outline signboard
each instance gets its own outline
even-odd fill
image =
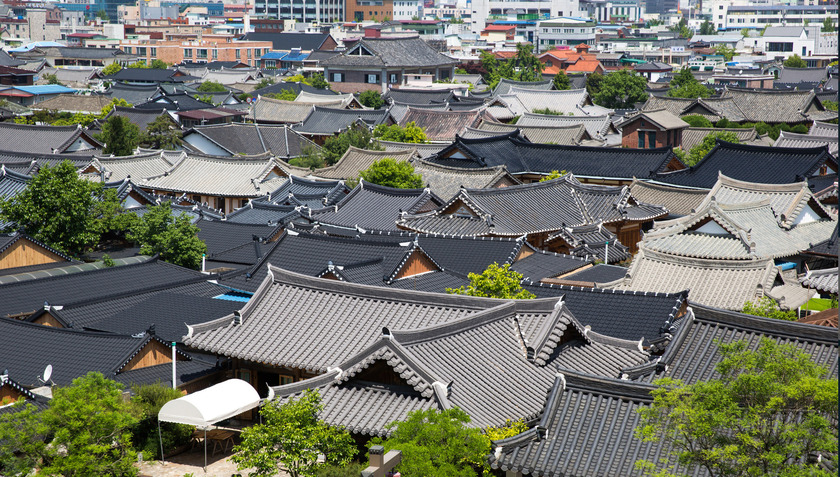
[[[672,53],[683,52],[685,51],[685,47],[683,46],[672,46],[671,45],[670,50]]]

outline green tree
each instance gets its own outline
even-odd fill
[[[149,459],[161,459],[160,450],[161,440],[165,453],[173,450],[179,446],[188,443],[194,430],[194,426],[164,422],[160,422],[160,436],[158,432],[158,414],[163,405],[172,400],[182,397],[181,390],[159,383],[132,387],[132,395],[131,402],[140,420],[131,428],[132,440],[136,449],[143,452],[144,458]]]
[[[381,96],[377,91],[368,90],[359,94],[358,98],[360,103],[365,106],[371,108],[378,109],[384,105],[384,101]]]
[[[692,127],[701,128],[712,128],[713,124],[706,118],[702,116],[698,115],[690,115],[680,118],[687,123]]]
[[[507,420],[504,426],[491,426],[486,428],[482,436],[485,441],[485,450],[484,455],[492,453],[492,441],[496,441],[516,436],[528,430],[528,427],[523,420]],[[482,476],[487,477],[491,477],[497,474],[495,474],[485,458],[478,462],[472,462],[473,466],[477,468],[483,468]]]
[[[315,73],[310,76],[307,83],[311,86],[317,89],[330,89],[330,85],[325,79],[322,73]]]
[[[133,106],[124,99],[120,98],[113,98],[107,105],[103,107],[100,111],[99,117],[103,118],[109,114],[116,106],[122,107],[129,107]]]
[[[699,33],[701,35],[716,35],[717,32],[712,22],[706,19],[700,26]]]
[[[523,276],[519,273],[510,269],[510,264],[505,264],[501,266],[494,262],[481,274],[471,273],[468,276],[470,284],[464,287],[446,289],[447,293],[483,297],[488,297],[506,299],[534,299],[535,295],[521,287]]]
[[[326,166],[325,159],[319,150],[315,146],[309,145],[303,148],[299,157],[296,157],[289,160],[289,164],[298,167],[308,168],[312,170]]]
[[[326,465],[341,466],[348,464],[357,451],[353,440],[349,433],[342,429],[330,426],[317,418],[322,406],[318,392],[313,390],[308,390],[299,398],[290,400],[282,404],[275,401],[266,403],[261,409],[262,423],[246,428],[242,433],[242,443],[234,447],[235,453],[232,458],[240,470],[253,468],[249,475],[260,476],[272,476],[283,470],[292,477],[315,476],[318,469]],[[323,463],[319,463],[319,453],[326,458]]]
[[[158,205],[150,207],[132,228],[127,238],[139,245],[141,254],[150,255],[159,254],[162,260],[188,268],[197,269],[201,266],[202,255],[206,253],[206,244],[196,236],[200,228],[191,223],[189,216],[183,213],[175,217],[170,202],[164,202]]]
[[[797,318],[797,314],[795,310],[782,311],[775,300],[766,296],[762,296],[755,301],[747,301],[742,309],[742,313],[769,318],[791,321],[795,321]]]
[[[107,76],[113,75],[117,73],[122,70],[122,66],[115,62],[106,66],[101,70],[101,74]]]
[[[790,68],[803,68],[807,67],[807,64],[799,55],[795,54],[784,60],[783,65]]]
[[[42,79],[46,80],[48,85],[63,85],[59,80],[56,74],[53,74],[47,73],[43,75]]]
[[[835,32],[835,27],[831,16],[827,16],[824,20],[823,22],[822,31],[827,33],[831,33]]]
[[[296,92],[290,89],[284,89],[279,93],[269,93],[264,95],[265,97],[287,101],[294,101],[298,96]]]
[[[176,127],[167,114],[163,114],[148,124],[147,128],[141,135],[140,141],[146,148],[173,150],[180,146],[182,134],[179,128]]]
[[[553,86],[555,90],[569,90],[571,87],[571,83],[568,77],[564,71],[560,70],[553,78]]]
[[[633,108],[635,103],[642,102],[647,98],[647,94],[645,90],[647,86],[647,82],[645,78],[630,70],[623,69],[609,74],[605,76],[601,84],[600,89],[592,100],[599,105],[612,109],[618,109]]]
[[[102,125],[102,130],[100,134],[96,135],[96,139],[105,144],[103,151],[104,154],[112,154],[116,156],[125,156],[133,154],[140,141],[140,131],[138,126],[130,122],[129,118],[114,115],[110,117]]]
[[[751,30],[750,29],[745,27],[740,32],[743,38],[749,38],[751,34]]]
[[[566,175],[567,171],[565,170],[560,171],[556,170],[552,170],[549,174],[542,177],[539,181],[540,182],[544,182],[556,179]]]
[[[718,44],[713,49],[716,54],[723,56],[726,61],[731,61],[735,54],[735,49],[724,44]]]
[[[8,412],[0,414],[0,475],[28,475],[46,459],[50,457],[52,450],[47,444],[45,437],[51,435],[51,430],[44,420],[44,416],[36,406],[22,399],[14,404],[17,412]],[[0,402],[3,406],[7,402]]]
[[[97,11],[96,16],[97,18],[102,20],[105,21],[109,21],[109,16],[105,10],[101,9],[102,10]]]
[[[389,125],[381,124],[376,126],[373,131],[373,137],[379,140],[408,143],[428,143],[427,137],[423,129],[418,126],[413,122],[409,122],[403,127],[396,125]]]
[[[143,69],[148,68],[148,66],[145,61],[146,60],[140,60],[135,62],[128,65],[127,64],[127,68],[132,69]]]
[[[196,95],[192,96],[197,100],[202,102],[207,103],[210,105],[214,105],[212,95],[208,94],[204,95]]]
[[[228,90],[225,86],[218,82],[210,80],[211,81],[204,81],[198,86],[197,91],[205,93],[222,92],[227,92]]]
[[[701,469],[713,476],[822,476],[837,475],[810,459],[815,454],[836,466],[837,458],[838,379],[830,377],[827,369],[817,365],[804,353],[792,345],[777,343],[764,337],[755,351],[750,351],[744,341],[718,345],[722,360],[716,367],[718,378],[690,385],[670,378],[658,379],[653,404],[640,409],[642,422],[635,432],[640,439],[652,442],[662,441],[672,448],[678,463],[689,471]],[[641,461],[638,465],[652,473],[658,463]],[[667,469],[655,475],[672,475]]]
[[[479,60],[481,67],[484,71],[483,78],[486,83],[490,84],[495,80],[496,84],[498,81],[498,76],[495,74],[499,66],[499,61],[492,52],[483,49],[480,53]],[[496,85],[494,83],[491,87]]]
[[[120,208],[114,192],[108,193],[100,184],[80,178],[73,164],[68,161],[64,161],[54,167],[44,166],[21,193],[10,199],[0,199],[0,222],[11,222],[9,229],[20,229],[35,238],[57,249],[72,255],[78,255],[90,246],[96,244],[105,226],[100,223],[102,210],[105,206],[99,202],[105,200],[114,208]]]
[[[158,59],[153,59],[150,65],[149,64],[149,68],[154,69],[167,69],[170,65],[162,60]]]
[[[385,440],[373,439],[372,443],[382,443],[386,450],[401,450],[402,460],[396,469],[402,474],[408,476],[463,477],[477,475],[472,463],[482,461],[488,451],[486,439],[478,429],[467,427],[470,422],[470,416],[458,407],[439,411],[434,409],[411,411],[405,421],[392,422],[386,427],[393,433]]]
[[[705,136],[703,140],[688,151],[687,156],[685,160],[687,165],[692,166],[697,164],[715,147],[717,139],[718,140],[734,143],[738,143],[740,142],[736,134],[730,131],[720,131],[716,132],[713,132]]]
[[[264,77],[256,84],[254,89],[257,90],[267,87],[271,85],[275,84],[275,80],[273,78],[269,77]]]
[[[397,161],[392,158],[387,157],[373,163],[369,168],[359,172],[360,179],[383,186],[402,189],[418,189],[423,187],[423,181],[422,176],[414,171],[414,167],[408,161]]]
[[[594,98],[600,91],[603,83],[604,77],[601,73],[596,72],[589,74],[586,78],[586,86],[587,92],[590,96]]]
[[[335,164],[346,152],[351,146],[363,149],[374,150],[381,150],[385,149],[374,139],[372,133],[367,127],[356,124],[336,136],[332,136],[326,139],[321,151],[327,165]]]
[[[694,77],[689,68],[683,68],[673,77],[670,83],[671,88],[668,93],[669,97],[690,98],[698,98],[711,96],[711,91],[707,87],[703,85]]]
[[[826,110],[834,111],[838,111],[838,103],[834,101],[826,100],[821,102]]]
[[[529,43],[516,43],[517,52],[514,59],[517,72],[514,78],[519,81],[533,82],[542,80],[542,72],[544,68],[544,64],[533,54],[534,46]]]

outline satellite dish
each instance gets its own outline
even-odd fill
[[[45,368],[44,372],[43,373],[43,381],[45,382],[49,382],[53,371],[53,368],[51,364],[48,364]]]

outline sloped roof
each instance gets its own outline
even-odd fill
[[[313,105],[306,103],[299,103],[292,101],[287,101],[260,96],[251,104],[247,119],[257,122],[284,123],[293,124],[303,122],[314,109]]]
[[[655,96],[651,95],[642,107],[643,111],[664,109],[677,116],[684,116],[697,114],[713,121],[717,121],[723,118],[736,122],[746,121],[746,116],[740,105],[731,97],[709,98],[700,98],[696,99],[686,98],[674,98],[666,96]]]
[[[46,244],[29,236],[24,233],[16,232],[11,233],[0,233],[0,255],[11,246],[21,240],[25,240],[42,248],[69,262],[73,259],[62,252],[53,248]]]
[[[643,118],[657,126],[662,130],[682,129],[686,128],[690,125],[677,116],[664,109],[656,110],[643,110],[631,116],[626,116],[626,118],[615,126],[621,128],[625,125],[639,118]]]
[[[388,108],[390,116],[398,123],[403,119],[410,109],[415,110],[446,111],[451,111],[447,103],[419,104],[412,104],[396,102],[392,102]]]
[[[164,108],[156,109],[138,109],[130,107],[115,106],[103,119],[93,123],[99,129],[99,125],[103,123],[112,116],[117,116],[126,117],[132,123],[138,126],[141,132],[146,130],[149,124],[162,115],[167,114]]]
[[[196,126],[189,130],[185,134],[195,133],[204,137],[233,155],[240,154],[254,155],[268,152],[277,157],[286,158],[292,158],[300,156],[305,147],[320,149],[317,145],[287,126],[261,126],[255,123],[227,123],[229,124]]]
[[[273,189],[280,177],[284,174],[278,162],[266,155],[226,157],[218,157],[193,154],[185,156],[162,174],[144,178],[140,185],[144,187],[156,190],[215,196],[244,197],[258,197]]]
[[[668,210],[671,215],[687,215],[699,206],[708,195],[708,190],[704,189],[693,189],[641,181],[635,178],[630,187],[631,194],[642,202],[664,206]]]
[[[721,132],[730,132],[736,135],[740,143],[751,143],[757,140],[760,136],[754,128],[747,129],[743,128],[709,128],[690,127],[683,129],[681,146],[684,151],[689,151],[695,146],[701,143],[705,137],[712,133]]]
[[[100,180],[99,173],[104,172],[107,181],[120,181],[130,177],[135,181],[140,181],[145,178],[163,174],[170,169],[184,157],[183,153],[168,154],[161,152],[144,153],[131,156],[120,156],[116,157],[104,156],[99,156],[93,159],[84,171],[90,171],[89,179]]]
[[[322,61],[320,65],[331,68],[345,66],[410,67],[426,67],[455,65],[457,61],[436,51],[424,40],[418,37],[408,38],[364,38],[344,53]]]
[[[454,95],[451,90],[427,90],[405,89],[389,89],[384,97],[394,103],[401,103],[417,105],[431,105],[436,103],[440,104],[444,104],[452,100]]]
[[[546,115],[527,112],[521,116],[515,125],[525,127],[532,126],[559,127],[570,126],[581,124],[585,126],[587,131],[592,138],[603,137],[609,134],[617,134],[618,130],[614,126],[609,115],[594,115],[584,116],[582,115],[572,116]]]
[[[362,179],[357,187],[338,203],[333,206],[311,212],[310,219],[317,222],[350,229],[360,228],[370,230],[398,230],[396,224],[402,212],[410,214],[436,207],[443,202],[428,189],[396,189],[373,184]]]
[[[190,77],[184,76],[176,76],[177,70],[171,69],[137,68],[124,68],[116,73],[105,77],[113,81],[138,82],[183,82]]]
[[[265,201],[249,200],[247,205],[233,211],[226,216],[226,220],[235,223],[260,224],[269,224],[286,223],[300,216],[300,212],[296,210],[296,206],[278,205]]]
[[[498,166],[483,168],[458,168],[445,166],[421,160],[413,161],[415,172],[421,174],[423,180],[434,193],[443,198],[448,198],[457,194],[461,187],[473,189],[482,189],[496,186],[497,184],[508,185],[521,183],[508,173],[504,166]]]
[[[313,180],[300,177],[291,174],[278,188],[271,192],[267,198],[268,201],[275,204],[285,203],[292,198],[296,198],[295,202],[315,200],[321,206],[329,206],[335,204],[350,191],[342,180],[332,181]],[[307,203],[307,207],[316,207]]]
[[[22,124],[17,124],[10,122],[1,122],[0,127],[0,143],[3,149],[7,151],[48,154],[65,152],[67,148],[80,138],[89,144],[91,150],[102,146],[85,130],[78,126],[53,126]]]
[[[774,84],[782,84],[795,86],[801,83],[818,84],[826,80],[828,76],[828,70],[824,67],[800,68],[786,67],[782,67],[778,79],[774,80]]]
[[[506,78],[502,78],[497,85],[492,94],[496,96],[508,94],[511,92],[511,88],[527,89],[541,91],[548,91],[552,89],[553,85],[553,80],[545,80],[534,82],[524,82],[512,80]]]
[[[772,259],[732,260],[716,260],[691,258],[653,251],[647,248],[645,242],[641,242],[640,250],[634,259],[625,278],[612,283],[602,284],[607,288],[653,292],[672,292],[688,290],[692,302],[733,310],[741,310],[746,302],[765,296],[775,299],[783,309],[794,309],[806,302],[810,297],[806,291],[797,286],[780,283],[779,272]]]
[[[7,169],[4,165],[0,165],[0,198],[8,200],[14,197],[26,188],[31,178],[31,176],[18,173]]]
[[[780,131],[779,137],[774,144],[774,147],[793,148],[810,148],[822,146],[828,146],[830,153],[836,157],[838,156],[838,138],[836,134],[831,136],[818,136],[810,134],[801,134],[783,131]]]
[[[352,105],[360,109],[366,109],[353,94],[340,94],[330,95],[318,94],[303,90],[297,95],[294,101],[309,104],[317,104],[341,109],[346,108]]]
[[[158,94],[145,103],[135,104],[134,107],[140,109],[152,109],[157,110],[163,108],[169,111],[187,111],[214,108],[211,103],[201,101],[186,93],[178,93],[176,94]]]
[[[824,122],[815,121],[810,129],[809,134],[817,136],[837,136],[838,130],[838,125]]]
[[[655,180],[671,184],[701,188],[712,188],[717,181],[719,173],[738,180],[770,184],[783,184],[800,181],[814,174],[822,165],[829,163],[836,171],[836,163],[826,147],[808,148],[782,148],[763,146],[736,144],[718,140],[716,145],[698,164],[679,171],[660,173]]]
[[[434,111],[426,109],[418,109],[409,107],[407,112],[401,119],[399,125],[404,126],[409,123],[413,123],[418,127],[422,128],[426,135],[429,141],[447,142],[452,140],[466,128],[477,125],[481,118],[485,116],[484,112],[479,110],[467,111]]]
[[[583,139],[591,139],[591,135],[587,131],[583,124],[564,126],[524,126],[517,124],[507,124],[482,120],[478,125],[478,129],[483,131],[507,133],[512,131],[519,130],[524,137],[531,142],[536,143],[566,145],[579,145]]]
[[[647,220],[664,215],[666,210],[657,206],[641,204],[637,205],[626,187],[617,187],[582,184],[570,174],[554,180],[495,189],[461,189],[458,194],[436,210],[423,213],[409,213],[399,220],[400,227],[421,232],[463,236],[518,236],[535,233],[556,231],[564,227],[623,221],[631,217],[635,220]]]
[[[775,90],[752,90],[729,88],[722,93],[721,98],[731,98],[738,106],[747,121],[755,122],[780,123],[778,122],[795,123],[807,121],[813,115],[817,115],[814,119],[827,119],[831,117],[820,113],[825,111],[813,91]],[[836,112],[833,113],[836,118]]]
[[[318,106],[314,106],[312,111],[303,122],[296,126],[295,129],[302,134],[315,135],[332,135],[341,132],[359,120],[370,126],[374,126],[386,122],[388,117],[388,111],[384,109],[378,110],[363,110],[335,109]]]
[[[145,85],[139,85],[120,83],[114,83],[104,94],[113,99],[123,99],[133,105],[144,103],[159,92],[158,86],[153,84]]]
[[[835,268],[820,270],[809,270],[805,277],[804,276],[801,280],[802,285],[810,289],[815,289],[823,293],[834,294],[838,294],[838,267],[833,267]]]
[[[256,224],[246,224],[217,220],[200,219],[195,225],[199,228],[198,236],[207,246],[207,255],[211,258],[215,255],[245,243],[251,244],[256,236],[261,241],[268,241],[281,232],[276,225]]]
[[[545,108],[564,114],[587,115],[602,115],[609,114],[611,110],[593,104],[585,88],[573,90],[547,91],[532,90],[527,88],[511,87],[509,93],[495,96],[507,104],[509,109],[516,115],[521,115]]]
[[[62,112],[78,112],[99,114],[103,108],[109,104],[111,100],[109,97],[98,95],[83,95],[62,94],[33,105],[33,109],[50,110],[56,110]]]
[[[561,241],[567,243],[571,254],[593,260],[598,259],[608,264],[621,262],[631,257],[628,247],[621,243],[616,235],[603,227],[601,223],[563,227],[549,235],[545,242]]]
[[[348,179],[358,177],[360,171],[368,169],[375,162],[385,158],[391,158],[400,162],[411,160],[416,155],[416,150],[412,149],[408,149],[401,151],[379,151],[360,149],[353,146],[350,146],[343,156],[333,165],[328,167],[317,169],[312,172],[312,176],[334,179]]]
[[[417,156],[422,159],[424,159],[438,152],[447,146],[446,144],[434,143],[421,144],[386,141],[379,141],[380,146],[384,147],[386,151],[401,151],[407,149],[415,148],[417,152]]]

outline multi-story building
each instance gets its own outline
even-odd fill
[[[581,10],[586,12],[586,16],[595,20],[600,23],[615,23],[636,22],[641,19],[644,9],[638,0],[582,0],[580,3]]]
[[[392,19],[394,14],[394,0],[347,0],[345,4],[344,21],[352,22],[375,21],[386,21]]]
[[[594,45],[596,37],[596,22],[586,18],[562,17],[538,22],[536,32],[536,43],[538,51],[545,51],[553,48],[558,45],[568,45],[573,46],[581,44]]]
[[[466,22],[470,22],[472,17],[470,8],[462,8],[455,5],[443,5],[438,7],[428,8],[423,8],[422,13],[425,18],[438,18],[446,20],[460,19]],[[422,6],[422,2],[420,2],[420,6]]]
[[[665,14],[671,12],[675,12],[679,10],[679,0],[641,0],[645,13],[651,14],[655,13],[658,14]]]
[[[742,5],[733,5],[729,0],[712,0],[711,9],[712,21],[718,31],[732,30],[739,31],[745,28],[752,29],[762,29],[766,26],[801,26],[822,24],[828,17],[837,27],[838,5],[784,5],[780,4]]]
[[[484,30],[489,19],[507,19],[508,12],[515,12],[518,20],[534,20],[547,19],[555,17],[588,17],[587,13],[581,9],[580,0],[551,0],[538,2],[526,0],[473,0],[471,4],[471,32],[477,34]]]
[[[423,3],[419,0],[393,0],[393,20],[411,20],[416,18],[420,18],[423,14]]]
[[[254,7],[255,14],[269,18],[285,20],[293,20],[303,23],[333,23],[345,19],[345,2],[341,0],[256,0]],[[369,0],[373,2],[382,0]]]
[[[179,18],[179,9],[177,5],[161,5],[158,0],[147,1],[138,2],[137,6],[123,5],[117,6],[117,19],[119,23],[136,24],[150,20],[173,19]]]
[[[49,19],[47,10],[43,9],[31,9],[26,12],[25,18],[0,18],[0,30],[6,29],[9,36],[20,39],[27,39],[32,42],[41,41],[55,41],[61,39],[60,21],[56,19]]]
[[[136,56],[141,60],[145,60],[148,64],[153,60],[158,59],[170,64],[179,64],[185,61],[198,63],[214,61],[235,61],[254,66],[258,65],[260,57],[272,49],[272,43],[268,41],[236,41],[231,37],[209,38],[205,36],[201,39],[179,41],[127,39],[120,42],[120,46],[125,53]]]
[[[762,52],[771,57],[789,57],[795,54],[803,57],[805,56],[838,55],[838,32],[821,32],[821,24],[816,26],[796,26],[768,27],[763,35],[751,37],[744,39],[744,46],[752,49],[757,52]]]

